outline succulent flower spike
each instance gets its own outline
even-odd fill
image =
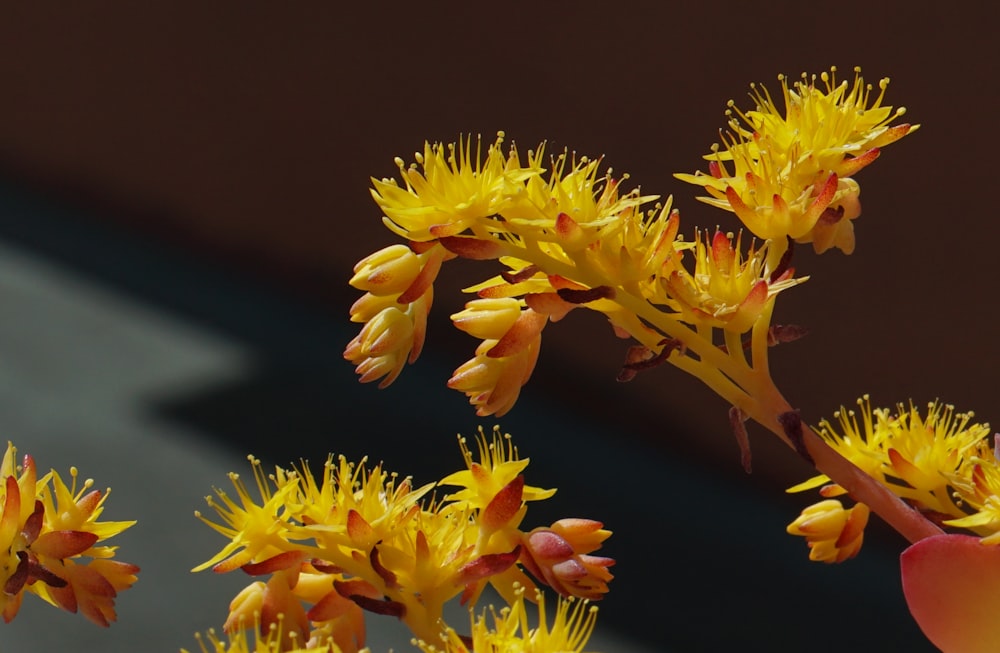
[[[745,253],[742,238],[718,232],[712,239],[686,241],[678,236],[680,218],[670,198],[650,209],[643,206],[657,198],[622,188],[624,179],[599,173],[601,158],[577,157],[566,152],[551,158],[546,171],[544,143],[528,153],[525,166],[515,147],[501,155],[502,134],[485,152],[468,139],[451,146],[428,145],[410,169],[398,162],[405,189],[388,180],[376,181],[374,194],[389,228],[409,242],[388,246],[357,263],[350,284],[366,293],[351,309],[351,319],[364,325],[344,351],[362,380],[388,386],[421,351],[434,280],[445,261],[457,257],[479,260],[498,260],[506,268],[497,276],[465,289],[479,296],[451,318],[456,327],[481,340],[473,358],[456,369],[447,384],[465,394],[480,416],[503,415],[512,408],[532,373],[540,353],[542,331],[577,307],[604,313],[617,333],[631,337],[657,357],[663,342],[675,342],[677,355],[662,358],[704,379],[719,372],[734,381],[746,358],[742,347],[726,352],[733,342],[716,331],[744,334],[769,317],[775,295],[805,280],[795,277],[784,242],[752,244]],[[828,240],[838,238],[834,226],[845,212],[832,210],[823,217]],[[685,266],[684,253],[694,249],[691,268]],[[830,202],[815,210],[817,221]],[[768,335],[767,325],[760,326],[761,339]],[[734,406],[748,403],[733,396]]]
[[[958,578],[946,600],[967,594],[968,570],[952,564],[952,556],[981,560],[1000,539],[1000,454],[986,441],[990,426],[935,400],[922,411],[913,404],[873,409],[866,395],[855,412],[843,408],[813,431],[780,391],[770,375],[769,348],[805,335],[806,327],[770,324],[778,294],[808,279],[796,276],[795,243],[810,243],[817,254],[836,248],[849,255],[855,248],[854,222],[861,214],[859,172],[881,157],[882,150],[919,127],[896,122],[906,112],[884,104],[888,78],[872,87],[855,68],[853,82],[839,80],[834,70],[792,81],[779,76],[781,108],[765,87],[752,85],[749,111],[729,103],[728,128],[707,158],[707,171],[675,176],[705,189],[704,202],[735,214],[747,230],[696,230],[692,239],[680,235],[680,216],[671,201],[624,188],[625,176],[599,172],[604,159],[565,153],[546,159],[544,142],[522,159],[513,145],[502,154],[503,134],[485,150],[467,137],[454,145],[427,145],[410,168],[397,159],[401,181],[374,181],[373,194],[391,231],[407,240],[361,260],[350,283],[366,293],[351,309],[352,320],[365,324],[345,352],[363,380],[389,384],[419,351],[434,278],[444,261],[455,257],[499,263],[499,273],[464,289],[476,296],[451,318],[457,328],[480,340],[473,358],[456,369],[447,385],[466,394],[479,415],[502,415],[511,410],[538,361],[543,331],[579,307],[604,314],[617,336],[631,339],[618,380],[629,381],[641,371],[668,363],[697,378],[725,400],[746,471],[751,465],[746,424],[753,421],[774,433],[820,473],[789,491],[817,489],[824,500],[804,510],[787,531],[806,538],[812,560],[838,563],[858,554],[870,513],[879,515],[914,545],[904,557],[904,573],[913,579],[906,594],[928,636],[950,651],[976,650],[964,635],[937,639],[940,625],[925,612],[930,590],[953,567]],[[380,611],[403,604],[408,618],[449,595],[439,582],[446,578],[473,604],[487,582],[512,606],[490,630],[474,621],[472,639],[447,630],[443,638],[417,636],[424,652],[528,650],[508,619],[523,603],[523,587],[535,588],[529,575],[563,595],[598,599],[606,592],[613,560],[591,555],[609,534],[599,522],[583,519],[560,520],[548,527],[521,530],[528,503],[552,493],[526,484],[523,461],[508,444],[480,436],[478,461],[462,443],[467,468],[440,481],[462,488],[438,503],[413,503],[396,529],[380,530],[359,512],[340,527],[319,529],[322,518],[292,526],[286,538],[280,519],[271,519],[270,542],[317,555],[301,537],[311,527],[319,550],[327,552],[347,534],[353,559],[323,562],[376,588]],[[244,569],[270,568],[288,561],[283,552],[240,545],[230,546],[217,561],[239,560]],[[940,539],[944,527],[966,529],[983,539]],[[395,590],[418,585],[424,602],[416,607]],[[970,610],[970,633],[987,623],[976,610]],[[844,494],[855,501],[850,509],[834,498]],[[411,533],[406,543],[393,540],[397,533]],[[997,603],[987,590],[983,604]]]

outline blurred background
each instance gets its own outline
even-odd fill
[[[246,472],[247,453],[273,463],[368,455],[424,483],[462,464],[454,436],[492,427],[443,383],[471,355],[476,342],[448,326],[470,277],[442,274],[424,357],[387,391],[360,385],[340,352],[357,331],[346,316],[357,293],[346,284],[355,260],[393,241],[368,193],[369,176],[389,176],[425,142],[504,130],[523,150],[547,139],[549,148],[599,156],[647,193],[675,196],[685,234],[697,226],[736,229],[735,219],[693,200],[698,190],[674,180],[671,173],[696,170],[723,123],[726,100],[748,107],[748,84],[837,67],[845,80],[857,64],[871,82],[891,75],[887,103],[909,107],[907,120],[924,124],[861,174],[863,210],[855,255],[798,253],[796,267],[812,280],[782,296],[774,321],[808,326],[808,338],[771,351],[774,377],[810,424],[868,392],[875,404],[941,399],[997,423],[992,367],[997,309],[989,294],[997,279],[994,149],[997,8],[891,3],[543,3],[109,2],[36,2],[4,7],[0,39],[0,430],[43,469],[76,466],[99,487],[114,487],[104,517],[141,521],[120,539],[120,558],[143,567],[138,584],[119,598],[119,622],[105,630],[28,598],[14,623],[0,627],[0,651],[33,651],[72,643],[81,651],[175,650],[194,646],[193,633],[223,624],[229,599],[250,579],[186,571],[214,554],[223,541],[191,515],[230,470]],[[754,474],[743,473],[722,400],[667,365],[621,385],[614,381],[626,348],[597,316],[575,314],[548,329],[539,366],[516,408],[499,422],[531,460],[528,483],[561,488],[557,496],[527,513],[532,526],[570,515],[602,519],[615,533],[605,551],[620,561],[590,649],[607,651],[836,650],[931,650],[909,617],[899,589],[897,557],[906,542],[874,523],[859,558],[837,567],[808,563],[805,543],[784,534],[785,525],[816,498],[783,492],[812,471],[763,430],[751,428]],[[375,651],[410,649],[398,625],[373,617],[370,641]],[[482,264],[474,280],[495,273]]]

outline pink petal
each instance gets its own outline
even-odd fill
[[[981,544],[979,537],[953,534],[945,534],[924,539],[906,549],[901,556],[902,585],[911,613],[927,637],[945,653],[966,653],[1000,651],[1000,630],[997,626],[997,616],[1000,612],[1000,547]]]

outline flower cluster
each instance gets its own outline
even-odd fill
[[[138,566],[113,560],[117,548],[103,543],[133,525],[135,521],[119,522],[98,521],[108,493],[90,489],[93,481],[86,481],[78,489],[76,468],[71,470],[72,482],[68,487],[55,470],[39,478],[33,457],[25,456],[21,465],[16,464],[16,449],[9,442],[0,464],[0,577],[0,612],[7,623],[17,615],[26,592],[35,594],[51,604],[73,613],[80,612],[97,625],[106,626],[116,619],[114,603],[118,592],[128,588],[137,580]]]
[[[330,458],[318,480],[304,463],[291,471],[279,468],[266,477],[259,461],[251,459],[258,499],[236,473],[231,475],[236,497],[219,490],[207,500],[222,522],[198,516],[230,541],[219,553],[195,569],[225,572],[237,569],[268,580],[251,582],[232,602],[225,632],[255,628],[259,634],[280,628],[280,650],[331,644],[344,653],[355,653],[365,645],[365,612],[398,617],[424,642],[439,642],[443,605],[455,598],[473,606],[488,583],[511,605],[516,605],[523,587],[535,592],[537,582],[551,587],[564,596],[593,600],[602,598],[611,579],[612,559],[591,555],[611,533],[597,521],[570,518],[527,532],[520,528],[529,502],[547,499],[556,491],[527,485],[523,474],[529,460],[520,458],[509,437],[496,430],[489,438],[481,430],[477,438],[478,457],[459,439],[466,466],[436,483],[416,487],[383,469]],[[439,499],[428,496],[434,486],[459,488]]]
[[[850,255],[855,245],[852,221],[860,215],[859,186],[852,176],[878,158],[881,149],[919,127],[907,124],[889,125],[906,111],[882,105],[889,79],[880,80],[878,96],[872,98],[873,89],[855,68],[854,84],[836,81],[836,69],[818,76],[823,88],[817,87],[817,78],[804,75],[790,87],[787,78],[780,77],[784,111],[780,110],[765,88],[752,87],[756,109],[742,113],[731,101],[732,115],[724,149],[715,148],[709,159],[709,173],[681,174],[676,177],[704,187],[710,195],[701,199],[714,206],[734,212],[751,232],[762,238],[784,242],[787,237],[803,243],[811,243],[818,254],[835,246]]]
[[[867,474],[933,521],[942,525],[969,529],[983,536],[986,543],[1000,543],[1000,466],[989,438],[990,424],[974,422],[973,413],[957,413],[953,406],[935,401],[929,404],[924,415],[913,405],[897,405],[895,411],[872,407],[867,395],[858,401],[858,411],[841,408],[834,416],[836,425],[824,419],[817,431],[831,446]],[[830,498],[845,494],[845,490],[824,475],[819,475],[788,490],[794,492],[817,488],[827,499],[807,509],[789,528],[789,532],[807,537],[812,548],[811,558],[838,563],[856,554],[861,542],[861,532],[867,520],[867,508],[860,503],[847,512]],[[822,530],[810,529],[809,524],[824,523]],[[863,518],[856,513],[863,508]]]
[[[965,530],[975,535],[940,531],[916,541],[901,554],[901,574],[904,594],[912,615],[928,638],[944,652],[995,651],[1000,644],[993,615],[1000,606],[1000,458],[988,424],[975,422],[973,413],[957,413],[952,406],[932,401],[923,414],[914,405],[872,409],[867,395],[860,400],[858,412],[842,409],[835,414],[836,426],[823,420],[818,431],[826,442],[876,482],[906,502],[915,512],[940,527]],[[822,474],[791,489],[797,491],[820,487],[820,494],[828,498],[808,508],[787,528],[790,533],[806,537],[811,559],[838,563],[855,555],[860,548],[869,510],[861,501],[846,511],[834,497],[845,494],[845,489]]]

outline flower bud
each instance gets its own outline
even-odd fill
[[[466,394],[473,405],[477,407],[477,415],[482,416],[495,415],[499,418],[512,408],[518,397],[521,389],[530,377],[537,359],[540,347],[540,336],[534,339],[518,352],[510,356],[500,357],[491,357],[488,353],[498,342],[494,340],[484,340],[477,349],[475,357],[457,368],[448,382],[448,387],[458,390]]]
[[[467,303],[464,310],[451,316],[452,321],[457,328],[481,340],[493,339],[498,341],[514,325],[521,313],[520,302],[516,299],[509,297],[503,298],[481,299],[473,300]]]
[[[260,615],[264,601],[266,584],[260,580],[252,583],[239,592],[230,603],[228,617],[222,629],[227,633],[232,633],[253,627]]]
[[[601,599],[608,590],[607,584],[613,577],[607,568],[614,564],[614,559],[586,554],[600,546],[600,542],[610,535],[610,531],[603,530],[601,522],[586,520],[560,520],[548,528],[538,528],[522,537],[523,548],[521,560],[525,567],[539,580],[547,584],[564,596],[574,596],[591,600]]]
[[[799,517],[787,527],[787,533],[804,536],[810,549],[809,559],[828,563],[842,562],[855,556],[859,551],[863,542],[863,532],[868,520],[870,511],[867,505],[859,503],[849,510],[845,510],[839,500],[828,499],[817,503],[803,510]]]
[[[397,244],[382,249],[361,260],[354,267],[354,275],[349,282],[351,286],[381,296],[403,293],[420,274],[421,263],[417,255],[404,245]]]
[[[376,295],[368,292],[354,302],[350,309],[350,318],[352,322],[356,322],[364,323],[369,321],[379,313],[387,308],[400,308],[396,295]]]
[[[412,340],[413,332],[413,325],[411,319],[407,314],[395,307],[389,307],[381,311],[364,326],[358,337],[362,353],[369,355],[381,355],[404,348],[408,349]]]
[[[360,382],[369,382],[385,377],[379,387],[386,387],[398,376],[406,362],[414,345],[415,328],[410,316],[397,308],[391,307],[382,310],[364,326],[361,332],[348,345],[343,354],[346,359],[356,364],[356,372],[360,377]]]

